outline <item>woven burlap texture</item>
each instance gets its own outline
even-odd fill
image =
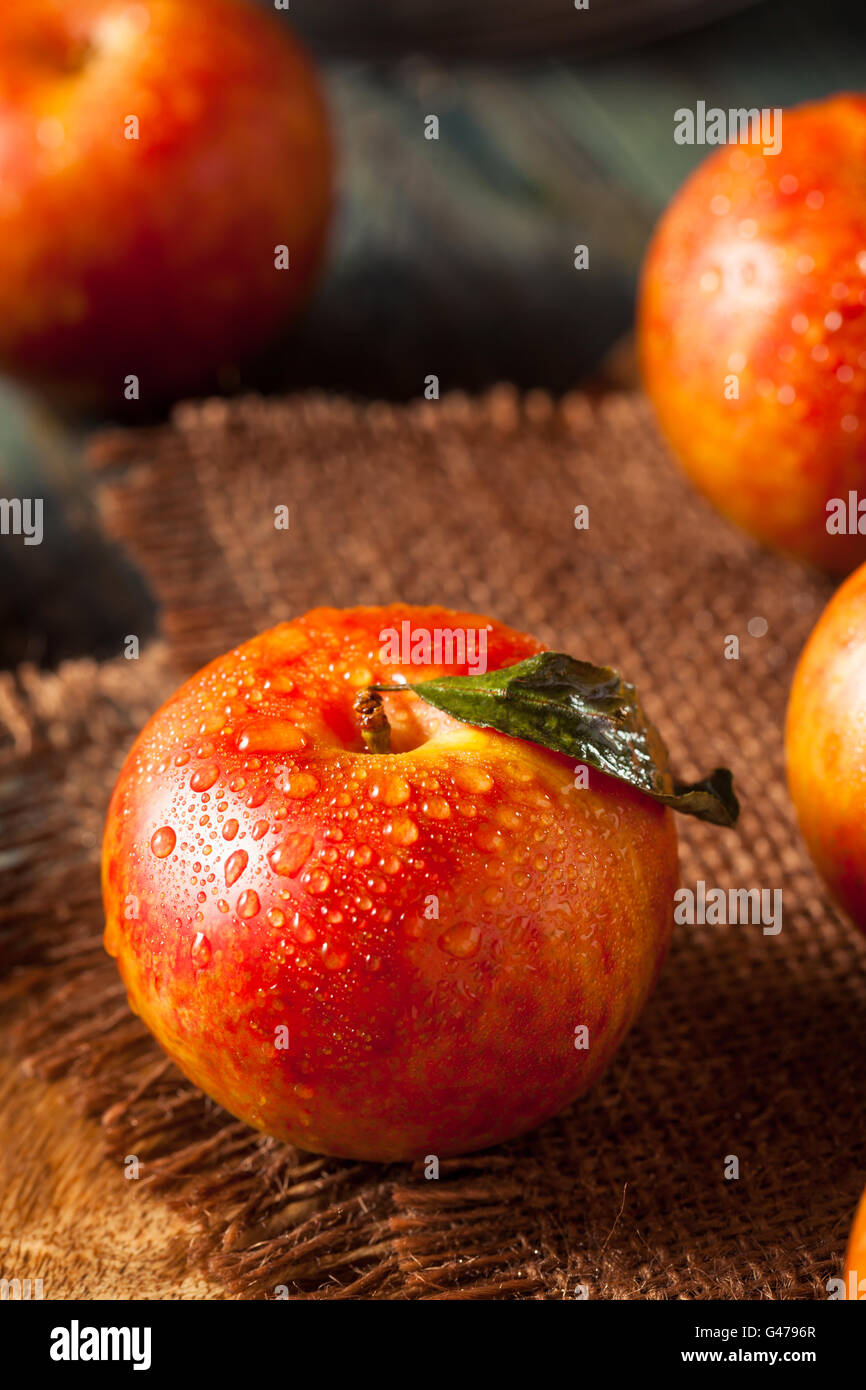
[[[137,661],[76,662],[48,675],[24,668],[0,681],[5,849],[12,858],[1,890],[6,996],[19,1011],[15,1042],[32,1071],[64,1081],[85,1110],[101,1115],[109,1153],[142,1157],[144,1177],[189,1215],[192,1255],[236,1297],[271,1297],[281,1284],[295,1297],[454,1298],[821,1298],[840,1265],[852,1212],[866,1175],[862,1041],[866,1024],[864,942],[833,910],[800,844],[783,780],[781,727],[795,657],[831,590],[825,580],[750,543],[695,495],[658,442],[645,404],[636,397],[550,399],[500,388],[478,402],[457,396],[414,406],[359,405],[317,396],[179,406],[169,426],[102,437],[91,451],[105,526],[141,567],[160,601],[163,638]],[[302,1155],[251,1132],[216,1108],[172,1068],[132,1015],[100,942],[99,835],[112,782],[136,729],[185,673],[264,627],[317,605],[386,602],[395,598],[485,611],[577,656],[615,665],[638,686],[684,777],[731,765],[744,807],[739,828],[727,832],[679,817],[683,884],[783,890],[784,929],[775,937],[749,925],[679,927],[658,991],[606,1076],[586,1098],[538,1131],[493,1151],[443,1163],[439,1181],[425,1180],[422,1164],[381,1167]],[[277,506],[289,507],[289,530],[274,528]],[[725,659],[727,636],[739,637],[739,660]],[[725,1178],[727,1155],[738,1156],[740,1178]],[[589,507],[588,529],[574,526],[577,506]],[[752,618],[766,619],[765,635],[749,635]]]

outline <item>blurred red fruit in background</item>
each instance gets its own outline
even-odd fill
[[[673,201],[660,224],[645,263],[639,305],[639,341],[645,385],[669,441],[691,478],[722,511],[764,542],[843,575],[866,558],[866,536],[858,530],[857,502],[849,508],[849,491],[866,499],[866,98],[841,96],[782,113],[781,150],[775,155],[756,143],[726,145],[701,165]]]
[[[824,610],[801,655],[793,681],[787,714],[786,749],[788,782],[803,836],[816,866],[839,903],[862,930],[866,931],[866,821],[862,812],[866,798],[866,564],[847,579]]]
[[[137,376],[142,401],[205,386],[263,346],[305,299],[321,259],[331,202],[332,152],[325,106],[312,65],[284,27],[245,0],[213,0],[194,6],[183,0],[74,0],[8,0],[0,12],[0,368],[80,402],[123,400],[126,377]],[[280,246],[288,248],[289,269],[276,268]]]

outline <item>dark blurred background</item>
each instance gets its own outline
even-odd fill
[[[402,400],[421,395],[425,376],[436,373],[442,388],[476,391],[500,379],[559,392],[581,384],[599,390],[635,382],[630,336],[636,278],[651,230],[664,205],[706,149],[673,144],[673,112],[700,99],[719,107],[785,106],[842,89],[866,90],[866,10],[860,0],[593,0],[580,11],[568,0],[293,0],[286,21],[306,38],[318,61],[331,102],[340,156],[339,203],[325,275],[305,316],[247,377],[226,383],[226,389],[292,390],[313,386],[363,397]],[[99,534],[80,454],[88,432],[110,421],[61,418],[45,404],[0,381],[0,496],[43,497],[46,535],[42,546],[0,545],[0,666],[25,660],[48,666],[73,655],[116,655],[127,632],[145,639],[156,629],[153,603],[138,577]],[[589,246],[590,272],[574,271],[573,247]],[[439,117],[440,140],[424,139],[424,117]]]

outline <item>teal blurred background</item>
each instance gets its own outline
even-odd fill
[[[341,156],[339,204],[328,263],[318,293],[305,316],[233,389],[287,390],[308,387],[400,400],[421,394],[425,375],[438,374],[442,389],[478,390],[499,379],[558,392],[587,382],[597,389],[634,380],[629,344],[636,276],[652,228],[664,204],[707,150],[673,143],[673,112],[698,100],[722,107],[784,106],[846,88],[866,90],[866,12],[862,3],[801,0],[590,0],[590,10],[577,12],[568,0],[366,0],[293,0],[286,21],[306,37],[324,74]],[[125,633],[153,633],[156,614],[142,584],[100,534],[79,457],[87,432],[107,421],[62,419],[8,383],[0,383],[0,496],[40,496],[46,501],[44,544],[24,549],[20,537],[0,537],[0,665],[27,660],[50,666],[71,655],[115,655]],[[573,269],[573,247],[590,247],[590,272]],[[439,116],[440,140],[424,140],[424,117]]]

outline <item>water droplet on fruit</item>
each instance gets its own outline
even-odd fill
[[[247,867],[248,861],[248,853],[242,849],[231,854],[225,862],[225,881],[227,887],[231,887],[238,879]]]
[[[307,881],[307,885],[309,892],[318,895],[326,892],[329,887],[331,882],[329,874],[322,869],[317,868],[311,871]]]
[[[193,791],[200,792],[206,791],[213,786],[219,775],[219,767],[214,763],[208,763],[194,772],[190,780],[190,787]]]
[[[444,798],[437,796],[431,796],[424,801],[421,808],[423,813],[430,818],[436,820],[446,820],[450,815],[450,807],[448,803]]]
[[[170,826],[163,826],[155,832],[150,842],[150,849],[157,858],[164,858],[171,854],[176,844],[176,833]]]
[[[237,819],[229,819],[225,824],[222,831],[223,838],[230,842],[236,835],[239,828]]]
[[[386,824],[384,832],[395,844],[406,846],[415,842],[418,837],[418,828],[415,822],[408,816],[403,816],[394,819]]]
[[[475,794],[481,794],[490,791],[493,786],[493,778],[482,769],[470,766],[462,766],[455,772],[455,780],[458,786],[464,791]]]
[[[461,922],[450,928],[438,938],[438,944],[442,950],[454,957],[460,959],[470,958],[477,953],[480,943],[480,927],[466,922]]]
[[[269,824],[267,820],[259,820],[252,826],[251,835],[254,840],[259,840],[268,832]]]
[[[490,824],[483,823],[474,834],[475,844],[484,851],[496,853],[501,853],[506,845],[502,835]]]
[[[275,873],[288,876],[297,873],[309,857],[314,843],[313,838],[308,832],[293,832],[283,842],[268,853],[268,862]]]
[[[328,970],[335,971],[341,971],[348,965],[349,959],[349,953],[344,950],[339,950],[329,947],[328,943],[324,943],[321,949],[322,958],[325,966]]]
[[[262,718],[246,725],[237,732],[236,746],[241,751],[292,752],[302,749],[307,741],[303,732],[294,725],[282,719],[268,719]]]
[[[255,890],[248,889],[241,894],[238,900],[236,909],[239,917],[246,919],[251,918],[259,912],[261,906],[259,898]]]
[[[296,914],[293,923],[292,931],[295,938],[300,944],[310,944],[315,940],[316,936],[315,931],[311,924]]]
[[[410,789],[405,779],[397,775],[389,775],[380,783],[375,783],[371,786],[369,795],[371,800],[381,799],[386,806],[396,806],[401,805],[408,801],[410,796]]]
[[[284,785],[281,789],[290,797],[294,799],[306,799],[319,790],[319,781],[310,773],[297,773],[287,778]]]
[[[179,767],[187,764],[190,760],[190,755],[188,751],[183,751],[178,753],[174,760],[175,765]]]
[[[198,968],[204,968],[210,963],[212,955],[212,949],[209,939],[201,932],[196,933],[191,949],[191,956],[193,961]]]
[[[270,908],[267,914],[268,921],[276,928],[280,928],[284,926],[286,919],[285,914],[280,908]]]
[[[372,857],[372,849],[367,845],[362,844],[354,849],[354,851],[350,851],[350,855],[358,866],[365,867],[370,864]]]

